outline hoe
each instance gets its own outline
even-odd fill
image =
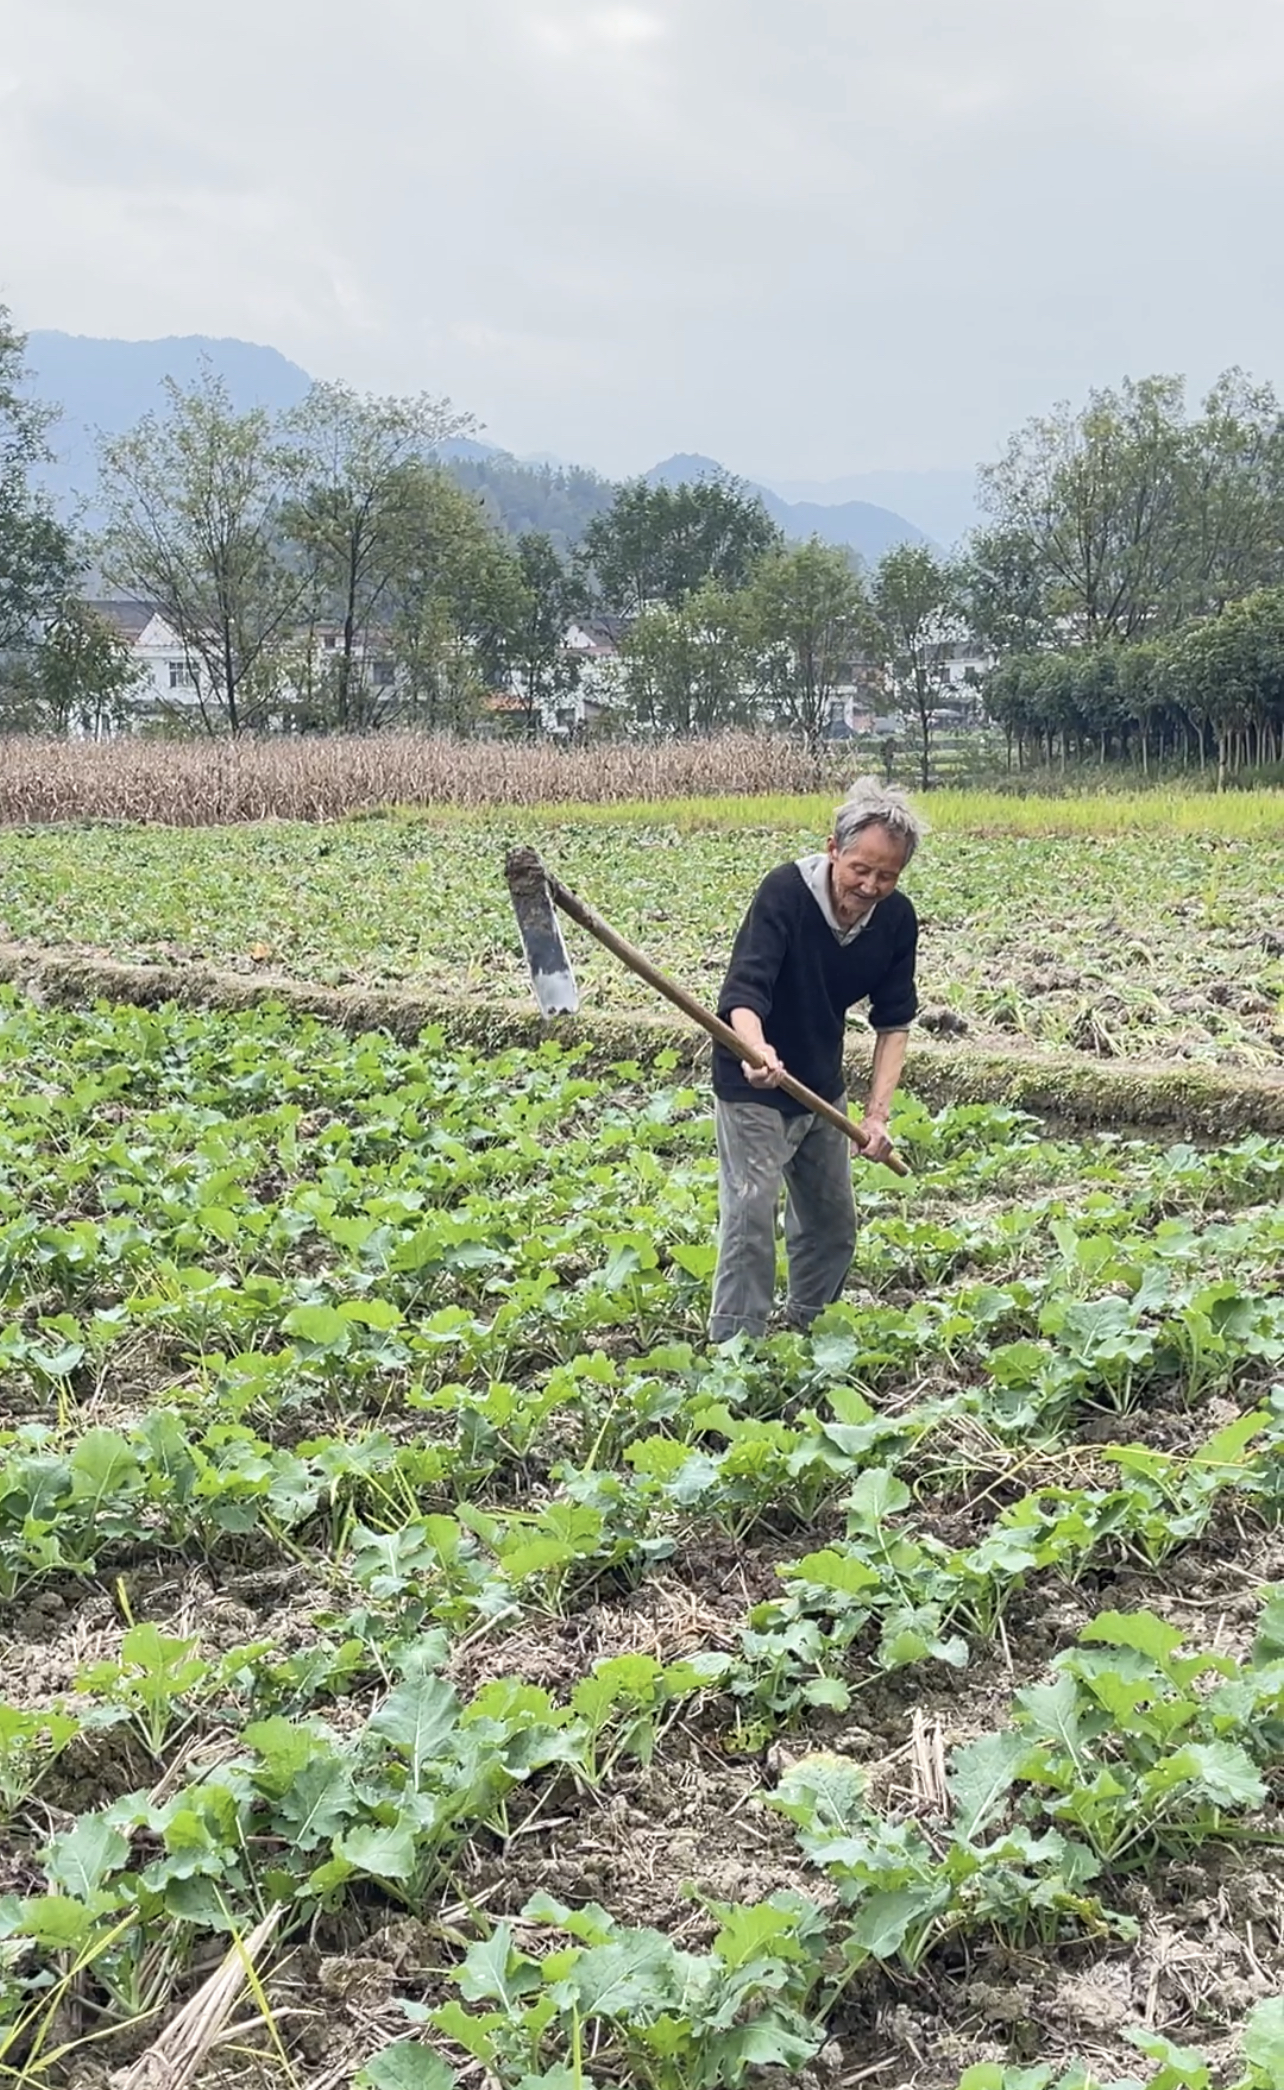
[[[547,869],[534,849],[525,847],[511,850],[506,857],[506,875],[537,1002],[544,1017],[575,1013],[579,1002],[578,988],[554,908],[558,907],[633,971],[744,1063],[756,1066],[765,1062],[726,1024],[660,971]],[[867,1144],[861,1124],[785,1072],[779,1085],[809,1112],[821,1116],[844,1131],[859,1152]],[[904,1160],[893,1152],[884,1165],[903,1176],[910,1173]]]

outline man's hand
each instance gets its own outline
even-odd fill
[[[861,1123],[865,1135],[864,1150],[868,1160],[882,1163],[893,1150],[888,1134],[888,1116],[906,1057],[908,1033],[905,1029],[877,1033],[868,1099]]]
[[[756,1089],[772,1089],[779,1086],[781,1075],[786,1071],[774,1047],[764,1039],[758,1048],[766,1064],[757,1068],[745,1060],[741,1062],[743,1071],[750,1086]]]
[[[772,1089],[779,1086],[780,1076],[785,1070],[775,1049],[764,1037],[761,1020],[755,1011],[736,1007],[730,1014],[730,1025],[742,1042],[761,1057],[765,1064],[757,1068],[747,1061],[741,1060],[742,1071],[749,1085],[756,1089]]]
[[[892,1143],[889,1135],[887,1118],[882,1114],[867,1110],[861,1121],[861,1129],[865,1136],[862,1152],[869,1162],[884,1162],[892,1151]]]

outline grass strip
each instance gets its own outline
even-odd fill
[[[564,1018],[546,1024],[532,1005],[419,995],[362,987],[325,987],[266,973],[248,976],[197,965],[137,965],[80,953],[0,943],[0,979],[21,986],[39,1001],[73,1008],[104,999],[149,1008],[165,1004],[237,1010],[270,1004],[317,1017],[350,1034],[380,1029],[405,1042],[436,1025],[450,1043],[484,1051],[537,1046],[547,1039],[585,1048],[587,1065],[652,1064],[662,1053],[676,1056],[668,1064],[695,1073],[708,1064],[704,1035],[663,1015],[637,1014]],[[1119,1131],[1158,1131],[1172,1136],[1219,1140],[1250,1133],[1284,1134],[1284,1078],[1191,1066],[1102,1060],[1083,1054],[987,1049],[914,1040],[907,1061],[904,1086],[934,1109],[950,1103],[1004,1104],[1067,1125]],[[848,1059],[852,1091],[859,1094],[867,1066],[862,1054]]]
[[[1224,793],[1184,791],[1115,792],[1103,789],[1100,793],[1070,797],[1024,796],[1002,791],[936,790],[918,797],[933,832],[981,836],[1080,837],[1155,834],[1205,835],[1228,840],[1284,839],[1284,792],[1272,790]],[[446,826],[490,816],[515,828],[536,812],[541,824],[663,828],[689,833],[711,830],[779,832],[784,837],[827,834],[838,791],[801,795],[736,795],[595,803],[581,801],[508,808],[445,805],[399,809],[409,818]]]

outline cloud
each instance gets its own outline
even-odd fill
[[[1056,398],[1148,368],[1185,369],[1200,383],[1233,359],[1271,377],[1282,315],[1268,248],[1284,154],[1275,113],[1284,83],[1284,12],[1275,0],[1078,0],[1073,10],[1027,0],[797,0],[491,1],[425,8],[420,0],[224,0],[217,11],[176,8],[167,0],[41,0],[7,40],[0,184],[10,197],[1,290],[25,325],[133,335],[199,331],[267,339],[314,370],[376,388],[448,391],[518,449],[550,449],[621,471],[678,447],[713,451],[734,466],[821,478],[867,467],[966,462],[993,451],[1012,424]]]
[[[658,16],[634,7],[617,6],[592,10],[587,19],[590,32],[608,43],[634,45],[655,41],[665,35],[665,24]]]
[[[537,16],[530,27],[535,40],[559,55],[607,49],[631,50],[661,40],[666,33],[666,24],[658,14],[631,6],[586,7]]]

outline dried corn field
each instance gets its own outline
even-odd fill
[[[796,744],[780,737],[733,734],[663,744],[615,743],[572,748],[401,732],[374,736],[243,739],[233,742],[124,739],[101,742],[22,738],[5,741],[0,756],[0,824],[30,824],[63,821],[147,822],[179,826],[227,825],[269,819],[334,820],[395,806],[472,808],[557,802],[611,804],[644,799],[808,793],[840,780],[833,758],[815,760]]]

